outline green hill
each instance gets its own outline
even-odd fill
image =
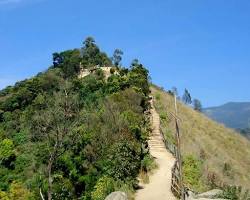
[[[148,80],[148,70],[137,60],[132,61],[131,66],[125,68],[120,65],[122,52],[116,49],[112,59],[98,47],[93,38],[89,37],[83,43],[82,47],[53,54],[53,64],[46,70],[29,79],[17,83],[0,91],[0,199],[7,200],[34,200],[43,198],[50,200],[74,199],[91,200],[103,200],[110,192],[119,190],[128,193],[131,200],[137,184],[138,175],[146,175],[154,165],[153,160],[149,154],[147,142],[150,130],[148,111],[150,107],[149,100],[150,88]],[[179,102],[179,116],[181,120],[182,146],[185,184],[196,191],[204,191],[211,188],[220,187],[224,184],[239,185],[250,189],[250,176],[249,172],[250,160],[250,142],[232,130],[220,125]],[[152,93],[155,97],[157,110],[160,114],[162,130],[169,141],[174,143],[174,124],[171,115],[173,111],[173,96],[155,87],[151,87]]]
[[[137,60],[133,61],[129,69],[120,67],[119,50],[114,57],[114,64],[106,54],[99,49],[93,38],[88,37],[84,42],[82,47],[75,49],[53,54],[53,64],[47,71],[40,73],[32,78],[17,83],[0,91],[0,199],[11,200],[41,199],[42,194],[45,199],[92,199],[96,200],[103,199],[109,193],[115,190],[121,190],[129,193],[133,191],[139,171],[147,171],[150,165],[151,159],[145,147],[148,133],[148,121],[143,114],[148,107],[148,95],[149,91],[148,78],[148,71]],[[78,76],[81,68],[92,70],[93,66],[96,69],[87,76],[79,80]],[[110,76],[106,77],[101,67],[111,66]]]
[[[223,185],[235,185],[250,189],[250,175],[249,171],[250,161],[250,141],[245,138],[233,130],[225,127],[224,126],[213,121],[201,113],[196,111],[180,102],[178,102],[178,116],[180,119],[180,125],[182,149],[184,164],[184,178],[186,185],[193,189],[195,191],[204,191],[216,187],[223,187]],[[173,118],[174,108],[174,100],[173,96],[165,92],[157,87],[153,86],[151,90],[155,98],[156,108],[160,114],[162,130],[169,141],[174,143],[175,126]]]

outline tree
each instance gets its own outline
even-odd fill
[[[191,104],[192,103],[192,99],[190,94],[188,90],[186,89],[185,89],[182,99],[182,101],[186,104]]]
[[[148,75],[149,72],[148,71],[141,63],[139,63],[138,59],[134,59],[131,64],[130,68],[131,68],[130,72],[128,74],[128,79],[130,86],[132,86],[136,87],[140,90],[146,95],[150,94],[149,93]]]
[[[56,67],[63,63],[63,58],[61,54],[56,52],[57,53],[53,53],[52,58],[53,56],[53,63],[54,67]]]
[[[87,37],[83,43],[83,47],[81,49],[81,61],[83,66],[87,68],[92,67],[97,65],[102,66],[111,64],[111,62],[107,55],[103,52],[101,52],[99,48],[96,44],[94,38],[90,37]]]
[[[201,112],[202,110],[202,105],[200,101],[201,100],[195,99],[193,101],[194,110]]]
[[[177,98],[178,94],[178,91],[176,87],[172,87],[172,92]]]
[[[75,126],[76,126],[78,117],[77,116],[79,112],[78,107],[78,103],[76,99],[76,96],[70,93],[70,87],[66,87],[59,92],[54,94],[53,98],[47,99],[47,104],[45,109],[41,111],[38,111],[34,117],[34,130],[40,139],[41,140],[46,143],[48,155],[46,159],[47,159],[47,169],[46,169],[48,180],[48,200],[52,199],[53,169],[54,164],[60,156],[62,156],[67,149],[75,144],[77,136],[73,131]]]
[[[112,61],[113,59],[113,64],[117,67],[121,64],[120,61],[121,63],[123,53],[122,50],[118,49],[115,49],[114,53],[113,54]]]
[[[83,43],[83,45],[86,47],[84,48],[89,48],[95,46],[95,41],[93,37],[89,36],[90,37],[87,37]]]

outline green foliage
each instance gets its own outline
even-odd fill
[[[141,162],[141,169],[146,172],[149,172],[156,168],[157,166],[153,158],[153,157],[148,154],[146,154]]]
[[[80,65],[79,64],[81,60],[80,53],[81,52],[77,49],[73,49],[75,50],[70,50],[59,53],[54,53],[53,56],[53,61],[54,67],[57,67],[62,69],[63,74],[65,78],[70,78],[68,77],[76,76],[80,69]]]
[[[108,194],[109,194],[114,191],[114,180],[111,178],[107,176],[104,176],[99,179],[98,180],[94,188],[94,190],[91,194],[91,199],[94,200],[104,200]]]
[[[139,170],[140,166],[140,156],[139,158],[140,153],[140,149],[134,144],[132,144],[126,141],[124,141],[113,145],[107,159],[105,167],[105,172],[116,180],[120,180],[131,179],[136,176]]]
[[[104,66],[111,65],[111,61],[105,53],[100,51],[99,47],[96,45],[95,40],[91,37],[87,37],[83,43],[83,46],[81,50],[82,64],[87,68],[92,67],[97,65]]]
[[[0,191],[0,199],[3,200],[10,200],[9,196],[8,198],[8,193],[3,191]]]
[[[32,193],[24,187],[21,183],[15,182],[13,182],[10,187],[10,190],[8,192],[0,191],[0,199],[3,200],[33,200],[35,199]]]
[[[161,97],[159,93],[158,92],[155,96],[156,100],[160,100]]]
[[[129,79],[129,83],[134,86],[138,88],[139,90],[140,91],[146,95],[148,95],[150,91],[149,89],[148,80],[148,71],[147,69],[143,67],[144,66],[137,61],[139,60],[134,60],[131,65],[131,70],[128,75]]]
[[[248,190],[244,191],[243,192],[242,187],[238,186],[240,187],[234,186],[224,186],[223,190],[223,194],[217,197],[220,198],[232,200],[249,200],[250,198],[250,194]]]
[[[2,165],[6,167],[11,168],[13,167],[13,161],[15,160],[14,147],[13,141],[9,139],[5,139],[0,142],[0,165]]]
[[[24,132],[18,132],[20,133],[16,133],[13,137],[13,140],[15,144],[20,145],[25,143],[26,141],[27,143],[27,134]]]
[[[117,67],[121,64],[120,61],[121,63],[123,52],[119,49],[115,49],[115,50],[113,54],[112,60],[114,65]]]
[[[182,99],[182,101],[186,104],[191,104],[192,103],[192,99],[190,94],[188,90],[186,89],[185,89]]]
[[[0,199],[40,199],[39,189],[47,199],[50,186],[48,180],[49,168],[53,180],[51,189],[53,199],[99,199],[115,189],[131,193],[138,173],[141,168],[148,170],[152,167],[151,160],[144,151],[148,123],[144,116],[144,112],[148,107],[147,96],[149,92],[148,77],[148,72],[139,62],[133,62],[131,69],[114,67],[110,77],[106,79],[102,70],[98,70],[90,75],[81,79],[77,78],[80,65],[85,68],[91,68],[97,66],[112,66],[111,61],[106,54],[99,49],[93,38],[87,38],[81,49],[75,49],[53,54],[53,66],[46,71],[32,78],[17,83],[13,86],[0,91],[0,191]],[[116,60],[116,65],[121,63],[118,53]],[[32,194],[27,190],[26,186],[34,193]]]
[[[201,112],[202,110],[202,105],[200,101],[201,100],[195,99],[193,101],[194,110]]]
[[[183,160],[183,172],[184,180],[185,184],[186,184],[191,188],[192,188],[196,191],[200,191],[200,190],[203,186],[203,185],[200,178],[202,175],[202,161],[201,161],[193,156],[194,155],[187,155],[189,156],[185,156]]]

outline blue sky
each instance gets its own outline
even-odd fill
[[[250,1],[246,0],[149,0],[31,0],[0,0],[0,89],[19,80],[30,77],[47,68],[51,63],[51,53],[81,46],[83,39],[90,35],[94,37],[101,49],[111,54],[116,47],[124,51],[123,65],[128,65],[133,58],[137,58],[149,69],[153,82],[168,89],[175,85],[179,90],[179,94],[183,92],[184,88],[188,88],[192,96],[201,100],[204,106],[210,106],[219,105],[229,101],[250,101],[250,94],[249,90],[250,82]]]

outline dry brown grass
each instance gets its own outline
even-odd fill
[[[233,130],[226,127],[211,120],[201,113],[195,111],[191,108],[178,101],[178,116],[180,119],[182,151],[183,156],[192,155],[203,161],[202,170],[202,180],[205,184],[206,188],[204,190],[212,186],[214,181],[218,186],[224,183],[232,185],[238,185],[250,189],[250,141],[245,138]],[[160,115],[161,116],[162,128],[165,133],[167,132],[167,137],[171,140],[173,140],[173,134],[175,129],[173,117],[171,116],[171,112],[174,113],[174,97],[154,86],[151,89],[152,93],[155,98],[156,108]]]

